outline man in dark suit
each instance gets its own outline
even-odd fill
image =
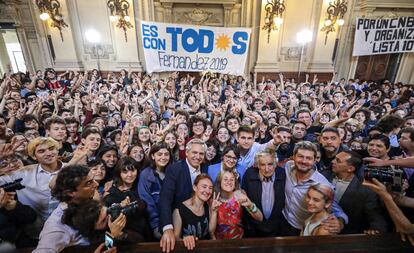
[[[345,225],[341,233],[346,234],[363,233],[374,234],[386,232],[387,226],[379,201],[378,197],[373,191],[362,185],[362,181],[356,176],[357,171],[362,167],[362,159],[358,154],[352,151],[343,151],[338,153],[332,163],[332,171],[330,170],[323,171],[322,173],[335,187],[335,197],[343,210],[349,216],[349,223]]]
[[[267,150],[256,153],[255,160],[256,169],[252,167],[247,170],[243,178],[242,186],[250,200],[252,201],[263,214],[263,221],[256,221],[249,215],[245,215],[246,224],[245,235],[253,237],[269,237],[280,236],[280,223],[282,215],[282,210],[285,204],[285,170],[282,168],[277,168],[277,160],[275,157],[275,153]]]
[[[186,146],[186,159],[173,164],[166,168],[166,175],[161,189],[159,205],[160,217],[160,229],[162,233],[162,237],[160,242],[160,246],[164,252],[169,252],[173,250],[175,245],[175,236],[173,230],[172,213],[177,204],[182,202],[190,198],[193,190],[192,186],[195,179],[199,174],[207,172],[207,168],[201,166],[207,149],[206,144],[200,139],[192,139]]]

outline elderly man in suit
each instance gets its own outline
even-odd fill
[[[177,162],[171,165],[166,168],[166,174],[160,195],[159,207],[160,215],[160,229],[162,233],[162,237],[160,242],[160,246],[164,252],[169,252],[173,250],[175,245],[175,239],[172,222],[172,212],[177,204],[191,197],[193,183],[196,177],[201,173],[207,173],[207,168],[201,166],[207,149],[206,143],[200,139],[192,139],[186,146],[186,159]]]
[[[249,198],[255,205],[253,209],[258,208],[263,214],[263,221],[255,221],[250,215],[246,215],[246,236],[269,237],[280,236],[280,223],[285,202],[285,170],[282,168],[277,168],[277,159],[274,151],[264,150],[255,154],[255,164],[257,168],[252,167],[247,170],[243,178],[243,188]]]
[[[356,176],[357,171],[362,167],[362,160],[358,154],[352,151],[343,151],[338,153],[332,162],[332,170],[327,170],[321,173],[335,186],[335,197],[343,210],[347,214],[349,219],[349,223],[345,225],[341,233],[344,234],[350,234],[363,233],[374,234],[387,231],[387,224],[383,215],[380,205],[378,197],[373,191],[362,185],[362,181]]]

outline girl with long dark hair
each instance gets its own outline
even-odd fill
[[[113,184],[104,198],[105,205],[109,207],[110,205],[121,203],[123,206],[133,202],[137,203],[135,210],[127,214],[128,222],[125,229],[131,230],[140,235],[140,241],[150,241],[152,237],[152,234],[149,229],[148,217],[145,211],[147,206],[145,202],[139,197],[136,186],[138,182],[139,171],[137,162],[133,159],[129,157],[123,157],[118,162],[115,168],[113,178]]]

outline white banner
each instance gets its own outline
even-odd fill
[[[354,41],[353,56],[370,55],[396,53],[414,52],[414,17],[397,17],[399,18],[381,19],[373,19],[357,18],[356,23],[355,37]]]
[[[148,73],[166,71],[181,71],[198,72],[207,71],[243,75],[248,52],[249,42],[251,29],[247,28],[229,28],[219,27],[197,26],[161,23],[141,21],[141,35],[146,65],[146,69]]]

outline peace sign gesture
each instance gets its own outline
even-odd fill
[[[185,147],[185,137],[181,134],[180,133],[177,139],[177,144],[178,144],[180,148],[181,146],[183,150]]]
[[[217,210],[220,206],[223,203],[220,200],[220,192],[216,194],[214,191],[213,196],[211,204],[211,208],[213,212],[217,211]]]
[[[161,142],[162,142],[163,137],[163,133],[160,129],[160,125],[158,123],[156,126],[156,129],[153,130],[153,129],[150,130],[151,134],[150,138],[152,143]]]
[[[25,141],[23,140],[12,139],[11,142],[12,143],[7,143],[0,148],[0,159],[2,159],[5,157],[10,156],[14,154],[16,149]]]
[[[86,164],[87,162],[87,156],[91,153],[89,148],[87,146],[80,144],[73,153],[72,159],[69,162],[69,164]]]

